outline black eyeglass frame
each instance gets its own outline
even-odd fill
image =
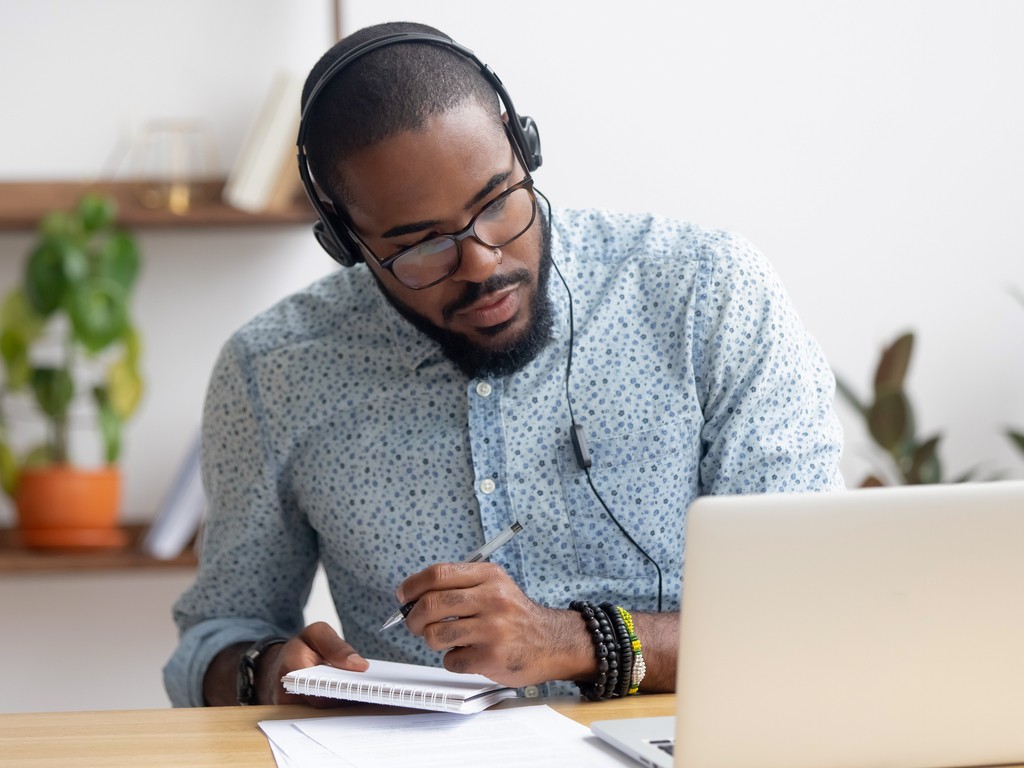
[[[410,246],[382,260],[376,258],[372,250],[352,227],[346,223],[349,232],[370,257],[374,258],[380,267],[390,272],[399,283],[412,290],[421,290],[438,284],[452,276],[462,264],[462,241],[471,237],[489,248],[501,248],[515,241],[527,232],[536,221],[538,206],[532,178],[527,171],[526,177],[493,199],[477,212],[463,229],[455,233],[442,233]],[[408,286],[394,271],[394,264],[401,257],[431,241],[441,239],[449,239],[455,242],[456,250],[456,258],[450,271],[434,281],[418,286]],[[521,189],[525,189],[529,194],[531,201],[531,218],[524,228],[514,236],[500,243],[490,243],[478,236],[475,231],[475,226],[479,217],[501,201],[506,199]]]
[[[410,246],[382,260],[377,258],[373,251],[365,242],[345,216],[342,221],[349,234],[380,267],[390,272],[395,279],[404,286],[413,290],[422,290],[436,285],[447,279],[459,269],[462,259],[462,241],[471,236],[486,247],[501,248],[516,240],[532,228],[537,218],[538,204],[533,180],[514,136],[508,126],[503,125],[517,161],[525,174],[525,178],[490,201],[473,216],[465,228],[455,233],[442,233]],[[445,238],[453,239],[456,246],[456,259],[452,268],[443,276],[431,282],[417,287],[409,286],[395,274],[393,265],[402,256],[432,240]],[[500,244],[488,243],[477,236],[474,231],[477,220],[484,212],[520,189],[526,189],[529,193],[532,205],[530,222],[516,235]]]

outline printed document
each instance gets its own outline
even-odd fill
[[[631,760],[593,736],[588,728],[558,713],[545,704],[489,710],[469,715],[445,713],[369,716],[343,716],[281,721],[264,721],[259,724],[270,741],[279,768],[320,768],[327,765],[375,768],[390,765],[407,765],[410,755],[415,755],[417,768],[449,768],[453,765],[487,765],[491,768],[531,765],[584,765],[593,768],[636,766]]]

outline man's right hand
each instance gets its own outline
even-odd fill
[[[319,708],[342,706],[349,703],[335,698],[316,697],[287,693],[281,682],[282,677],[292,671],[320,664],[325,664],[342,669],[365,672],[369,663],[327,623],[318,622],[308,626],[287,642],[270,647],[261,657],[256,669],[258,698],[260,704],[305,704]]]
[[[353,671],[366,671],[369,663],[327,623],[317,622],[307,627],[286,642],[268,646],[257,660],[255,674],[258,704],[289,704],[300,703],[320,708],[343,706],[348,702],[337,699],[288,694],[281,683],[281,677],[292,671],[320,664],[325,664]],[[240,658],[252,642],[244,642],[227,647],[216,656],[206,672],[203,685],[204,702],[208,706],[224,706],[237,704],[237,683]]]

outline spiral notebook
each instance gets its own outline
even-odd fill
[[[504,699],[516,697],[516,691],[480,675],[454,673],[442,668],[371,659],[365,672],[348,671],[325,665],[320,665],[294,671],[284,676],[281,680],[288,693],[343,699],[352,701],[464,714],[478,712]]]

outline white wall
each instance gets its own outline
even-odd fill
[[[433,23],[479,53],[500,74],[521,112],[535,116],[542,131],[545,163],[536,180],[556,204],[654,211],[740,232],[762,248],[778,268],[801,314],[842,376],[866,391],[880,346],[906,328],[919,333],[910,384],[922,432],[945,431],[942,457],[954,472],[977,463],[1024,477],[1024,461],[998,434],[1003,424],[1024,424],[1024,310],[1008,296],[1009,285],[1024,289],[1024,163],[1022,90],[1024,5],[1011,0],[814,2],[810,0],[705,0],[683,3],[523,0],[510,6],[459,0],[346,0],[345,29],[401,18]],[[329,0],[178,0],[0,0],[0,178],[87,178],[101,172],[118,136],[156,117],[203,118],[221,144],[222,164],[228,167],[274,70],[284,66],[306,71],[329,43]],[[148,397],[127,435],[125,516],[144,520],[154,510],[197,423],[207,375],[221,341],[254,312],[331,268],[304,227],[278,229],[142,231],[146,262],[136,310],[147,344]],[[84,625],[111,648],[144,647],[140,666],[163,664],[169,624],[114,626],[83,599]],[[32,623],[49,616],[47,593],[65,594],[70,577],[44,580],[24,591],[5,581],[0,600],[5,616]],[[0,234],[0,293],[15,281],[30,236]],[[847,478],[853,483],[863,475],[867,443],[857,420],[841,405],[848,434]],[[87,698],[54,698],[52,708],[136,706],[116,687]],[[80,587],[114,604],[129,597],[114,583],[83,579]],[[167,578],[151,599],[166,611],[179,586]],[[312,612],[330,614],[321,588]],[[146,693],[151,705],[163,703],[158,687]]]
[[[168,605],[191,582],[195,575],[187,569],[135,572],[87,572],[76,574],[4,574],[0,580],[0,605],[4,606],[4,628],[0,641],[0,713],[105,709],[150,708],[168,706],[162,683],[162,666],[176,645],[176,632]]]

